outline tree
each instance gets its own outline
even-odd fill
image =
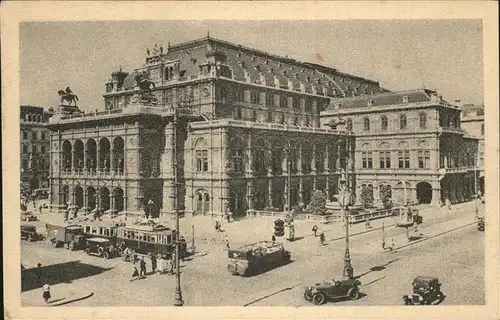
[[[311,200],[307,207],[307,209],[311,211],[314,214],[325,214],[326,212],[326,195],[320,190],[315,190],[311,198]]]
[[[391,201],[392,195],[391,186],[389,185],[382,185],[380,188],[380,197],[382,202],[384,206],[384,208],[390,208],[391,206]]]
[[[361,203],[364,208],[367,208],[372,206],[374,202],[373,191],[373,187],[371,186],[363,186],[361,190]]]

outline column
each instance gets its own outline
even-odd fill
[[[432,194],[431,205],[434,206],[440,206],[441,204],[441,190],[438,188],[433,188],[432,190]]]
[[[110,208],[112,213],[115,213],[115,197],[113,193],[113,191],[111,191],[110,194]]]
[[[272,162],[273,164],[272,155],[272,149],[269,149],[268,152],[268,163],[267,161],[268,167],[268,177],[271,177],[272,175]]]
[[[74,148],[74,144],[73,142],[72,151],[72,155],[71,168],[71,172],[75,172],[76,170],[77,165],[76,160],[77,162],[76,157],[76,150]]]
[[[252,147],[252,138],[251,134],[248,134],[247,149],[247,156],[248,162],[246,168],[246,174],[248,175],[252,175],[253,171],[254,173],[255,168],[253,168],[254,164],[253,158]]]
[[[72,186],[72,191],[71,204],[74,205],[75,205],[75,195],[74,186]]]
[[[299,175],[303,174],[302,173],[303,153],[303,148],[302,143],[303,142],[299,141],[299,151],[297,159],[297,169]]]
[[[110,152],[110,172],[113,173],[115,168],[114,161],[114,150],[113,145],[111,145]]]
[[[311,162],[311,170],[313,175],[316,174],[316,145],[317,144],[313,143],[312,153]]]
[[[304,193],[303,186],[303,179],[301,176],[299,179],[299,203],[303,203],[304,202],[304,198],[303,193]]]
[[[273,179],[269,178],[268,183],[268,202],[267,206],[270,207],[274,206],[273,205],[272,190],[272,180]]]
[[[327,143],[325,150],[324,167],[324,171],[328,173],[329,173],[330,169],[329,164],[329,146]]]
[[[96,172],[100,172],[100,147],[98,143],[96,146]]]
[[[329,177],[327,174],[325,184],[325,190],[327,201],[327,202],[330,201],[331,198],[330,197]]]
[[[252,209],[254,208],[253,197],[253,182],[251,181],[247,181],[247,209]]]
[[[341,149],[341,141],[337,141],[339,142],[336,144],[337,151],[336,149],[337,153],[336,164],[336,170],[338,171],[340,168],[340,163],[341,151],[340,147]]]
[[[379,186],[375,185],[373,186],[374,204],[377,208],[382,206],[382,202],[380,198],[380,190]]]

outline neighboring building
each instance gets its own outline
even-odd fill
[[[479,144],[477,158],[478,156],[479,169],[479,173],[477,177],[478,181],[478,187],[484,195],[484,148],[485,138],[484,115],[484,105],[465,104],[460,108],[462,109],[461,118],[462,128],[470,135],[479,139]]]
[[[20,143],[21,177],[21,187],[25,190],[31,191],[35,189],[49,187],[49,179],[48,181],[50,167],[49,166],[49,139],[50,131],[43,126],[54,113],[41,107],[34,106],[20,105]]]
[[[327,124],[331,121],[338,121],[340,116],[346,123],[346,128],[356,136],[355,157],[356,193],[358,202],[361,202],[361,194],[366,193],[377,206],[388,196],[398,203],[413,202],[439,204],[448,199],[453,203],[467,201],[474,193],[474,169],[478,145],[478,140],[466,134],[460,126],[460,108],[445,101],[435,91],[421,89],[389,93],[381,93],[369,96],[338,99],[333,99],[330,105],[321,115],[323,124]]]
[[[207,37],[202,39],[163,48],[155,46],[146,59],[146,64],[129,74],[121,70],[112,74],[104,95],[105,111],[81,115],[59,115],[51,119],[48,127],[51,131],[51,202],[57,209],[70,202],[89,210],[97,207],[101,210],[136,212],[142,207],[154,215],[173,213],[175,203],[181,211],[191,214],[229,211],[236,215],[243,215],[246,209],[284,208],[287,198],[289,170],[291,178],[290,204],[308,203],[314,189],[324,190],[330,200],[338,191],[340,168],[348,167],[347,183],[354,188],[354,138],[352,134],[320,126],[320,112],[326,108],[332,98],[352,97],[386,92],[378,83],[315,64],[301,62]],[[177,171],[179,197],[175,198],[174,185],[175,166]],[[175,126],[174,112],[179,112],[179,120]],[[174,144],[179,152],[173,152]]]

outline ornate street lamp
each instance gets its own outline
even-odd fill
[[[344,263],[343,276],[346,276],[353,279],[353,268],[351,264],[351,260],[349,248],[349,225],[348,212],[346,208],[349,204],[351,196],[351,192],[347,189],[346,184],[345,168],[342,168],[341,175],[339,182],[340,186],[339,199],[339,203],[341,207],[341,213],[343,214],[345,221],[345,246]]]
[[[173,120],[174,132],[173,136],[174,140],[173,145],[173,151],[174,155],[173,164],[174,177],[173,182],[174,191],[173,200],[173,208],[175,213],[177,234],[176,239],[176,246],[175,250],[176,256],[175,262],[176,266],[176,283],[174,303],[175,306],[183,306],[184,302],[182,298],[182,293],[180,281],[180,220],[177,202],[178,196],[178,187],[183,184],[178,182],[178,157],[177,134],[177,130],[179,126],[179,116],[184,116],[188,115],[190,106],[192,101],[192,96],[186,101],[180,101],[177,106],[173,111]]]

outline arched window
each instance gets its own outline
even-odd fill
[[[346,124],[347,131],[352,132],[353,130],[352,120],[351,119],[347,119]]]
[[[407,119],[405,115],[401,115],[400,118],[400,129],[406,129],[407,123]]]
[[[425,113],[421,113],[419,116],[419,126],[421,129],[425,129],[426,128],[427,118]]]
[[[364,127],[364,131],[369,131],[370,129],[370,120],[368,118],[364,118],[363,123]]]
[[[386,129],[387,131],[388,125],[388,120],[386,116],[382,116],[381,119],[381,130],[385,131]]]

